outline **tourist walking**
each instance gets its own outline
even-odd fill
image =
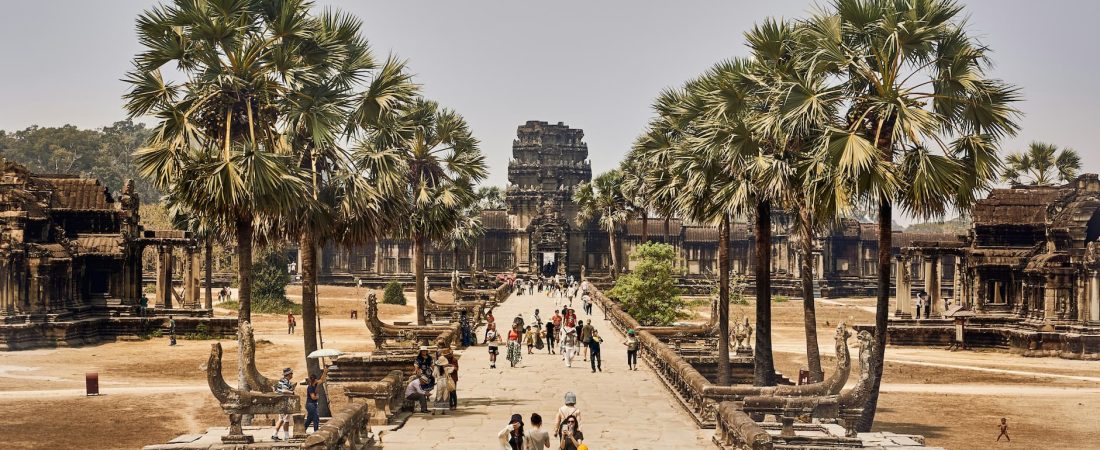
[[[918,295],[914,300],[914,304],[916,312],[915,318],[919,319],[922,317],[921,314],[922,300],[920,294],[918,294]]]
[[[562,350],[563,360],[566,361],[566,367],[572,367],[572,362],[574,358],[577,344],[576,328],[567,328],[564,329],[564,334],[562,338]]]
[[[637,370],[637,355],[639,346],[639,342],[633,329],[628,329],[626,340],[623,344],[627,349],[628,370]]]
[[[547,321],[545,325],[545,333],[546,347],[549,354],[554,354],[554,347],[556,342],[555,329],[555,325],[553,321]]]
[[[406,386],[405,395],[406,400],[419,403],[421,413],[425,413],[429,412],[427,408],[427,399],[430,389],[425,388],[428,382],[428,378],[424,376],[414,377],[414,379]]]
[[[274,392],[285,395],[293,395],[295,385],[292,380],[293,376],[293,370],[288,367],[283,369],[283,376],[274,386]],[[291,422],[291,414],[279,414],[275,427],[274,433],[271,437],[272,440],[279,441],[278,435],[281,428],[284,430],[284,439],[289,440],[290,436],[289,430]]]
[[[573,420],[575,430],[575,422],[580,419],[581,411],[576,407],[577,399],[576,394],[571,391],[564,393],[564,405],[559,408],[556,415],[554,437],[561,437],[563,429],[569,420]]]
[[[168,326],[169,330],[170,346],[174,346],[177,344],[176,335],[176,323],[172,315],[168,315]]]
[[[507,358],[510,362],[510,366],[514,368],[519,364],[522,359],[522,353],[520,345],[521,333],[519,326],[519,324],[514,324],[508,335],[507,352]]]
[[[460,324],[461,340],[462,345],[466,347],[476,345],[476,340],[474,332],[472,328],[466,311],[461,311],[459,321]]]
[[[533,354],[533,350],[536,342],[537,332],[533,327],[527,326],[525,329],[523,339],[528,351],[527,354]]]
[[[293,313],[288,313],[287,323],[288,327],[288,334],[294,334],[294,332],[296,325],[296,320]]]
[[[498,347],[500,340],[499,336],[495,330],[492,330],[487,333],[486,343],[488,347],[490,362],[490,368],[495,370],[497,357],[499,351]]]
[[[486,325],[485,340],[487,343],[488,335],[489,331],[496,331],[496,327],[495,318],[491,310],[486,314]]]
[[[525,450],[542,450],[550,448],[550,438],[549,433],[541,428],[543,422],[541,416],[536,413],[532,413],[530,419],[532,429],[526,432],[525,439]]]
[[[498,437],[502,450],[526,450],[524,443],[525,433],[521,414],[513,414],[510,419],[508,425],[498,433]]]
[[[458,358],[454,355],[453,351],[450,347],[446,347],[443,351],[444,356],[446,357],[451,367],[449,386],[449,406],[451,410],[457,409],[457,387],[459,367]]]
[[[441,352],[437,357],[434,363],[434,374],[437,384],[434,390],[433,408],[437,410],[449,409],[450,393],[453,383],[451,376],[453,369],[445,353]]]
[[[542,323],[540,315],[540,311],[537,307],[534,311],[533,318],[533,324],[536,326]]]
[[[592,301],[591,297],[588,293],[584,293],[581,298],[582,302],[582,306],[586,314],[586,315],[590,316],[592,313]]]
[[[582,321],[578,321],[578,328],[580,328],[579,335],[580,341],[583,347],[583,360],[588,361],[589,345],[591,340],[592,334],[593,329],[590,323],[586,324]]]
[[[603,340],[599,335],[598,331],[592,328],[589,344],[589,349],[592,371],[594,373],[598,371],[602,372],[601,344]]]
[[[325,367],[320,377],[311,374],[307,381],[307,385],[306,406],[307,416],[304,428],[308,429],[311,422],[315,433],[319,427],[318,402],[319,397],[318,388],[327,379],[328,367]]]

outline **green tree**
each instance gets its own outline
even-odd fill
[[[574,193],[574,199],[579,209],[577,216],[577,222],[582,223],[592,220],[597,220],[600,226],[609,234],[609,251],[611,258],[611,277],[615,279],[619,265],[617,240],[616,236],[620,229],[630,217],[630,205],[620,188],[622,183],[622,173],[618,170],[611,170],[600,175],[593,181],[580,184]]]
[[[140,173],[166,194],[170,201],[215,221],[235,236],[240,290],[238,320],[243,324],[250,321],[254,227],[261,221],[288,213],[289,206],[309,202],[307,181],[289,157],[290,149],[280,127],[284,122],[285,93],[291,89],[283,72],[305,64],[300,47],[288,49],[285,43],[309,33],[305,4],[290,2],[280,5],[273,2],[197,2],[178,0],[168,5],[154,6],[137,17],[137,34],[143,49],[133,60],[133,68],[123,80],[131,87],[124,97],[129,117],[154,116],[158,122],[145,146],[134,154]],[[170,82],[161,75],[164,68],[177,71],[184,82]],[[238,381],[243,389],[248,387],[241,372]],[[243,353],[238,352],[238,363],[243,362]]]
[[[385,285],[383,296],[383,303],[386,304],[402,305],[402,306],[406,305],[406,299],[404,293],[402,284],[396,281],[391,281]]]
[[[680,273],[677,269],[677,251],[672,245],[661,243],[644,243],[637,246],[630,256],[635,263],[635,269],[617,279],[613,288],[608,292],[609,296],[621,302],[624,310],[636,319],[642,326],[667,326],[687,316],[684,310],[686,306],[677,284]]]
[[[402,207],[401,232],[413,242],[418,324],[426,324],[425,308],[426,300],[425,251],[430,242],[447,240],[459,222],[464,208],[475,200],[474,184],[486,177],[486,165],[477,140],[472,134],[464,118],[454,111],[442,108],[435,102],[418,97],[398,114],[385,120],[376,130],[369,132],[355,157],[361,161],[387,161],[388,169],[401,174],[401,182],[391,199]]]
[[[836,68],[843,96],[840,101],[847,110],[845,126],[832,129],[827,151],[841,174],[852,181],[858,201],[877,205],[879,244],[875,336],[877,343],[873,357],[874,383],[858,429],[869,432],[874,420],[885,355],[890,292],[893,206],[897,205],[915,217],[942,217],[950,206],[966,211],[982,191],[989,189],[1001,173],[997,149],[1000,139],[1016,134],[1018,112],[1012,105],[1020,99],[1017,88],[988,75],[990,49],[968,33],[962,7],[953,0],[925,0],[901,2],[889,0],[836,0],[806,22],[807,31],[803,38],[816,49],[814,60],[823,67]]]
[[[507,205],[504,190],[497,186],[484,186],[478,188],[476,194],[478,201],[477,208],[480,210],[502,210],[507,209]]]
[[[1026,151],[1009,154],[1005,160],[1006,166],[1002,175],[1002,181],[1012,184],[1025,184],[1034,186],[1049,185],[1056,181],[1068,182],[1074,179],[1081,169],[1081,160],[1079,155],[1075,150],[1067,148],[1059,149],[1056,145],[1039,142],[1032,142]]]
[[[289,300],[286,296],[286,287],[291,283],[291,278],[287,268],[290,260],[285,249],[278,247],[267,247],[261,251],[254,265],[254,276],[252,280],[253,308],[258,313],[280,313],[297,312],[298,306]]]

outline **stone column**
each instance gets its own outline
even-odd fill
[[[1044,280],[1042,302],[1043,300],[1043,318],[1046,320],[1050,320],[1056,318],[1057,288],[1057,282],[1054,276],[1049,276]]]
[[[967,301],[965,287],[965,266],[964,259],[959,255],[955,255],[955,270],[953,282],[953,295],[955,305],[966,305]]]
[[[896,265],[896,310],[895,315],[900,318],[912,318],[914,305],[911,296],[911,281],[908,268],[909,264],[908,257],[904,256],[899,256]]]
[[[171,309],[173,302],[173,255],[171,246],[159,245],[157,251],[158,251],[157,268],[157,301],[156,306],[160,308]]]
[[[1096,322],[1100,321],[1100,271],[1096,270],[1089,271],[1088,285],[1089,299],[1088,316],[1090,321]]]
[[[930,307],[933,312],[933,316],[937,315],[941,315],[945,313],[941,285],[941,256],[937,254],[930,255],[928,266],[929,274],[925,283],[931,303]]]
[[[862,239],[857,240],[857,255],[855,263],[857,264],[857,269],[856,273],[859,278],[863,278],[865,276],[864,269],[864,248]]]

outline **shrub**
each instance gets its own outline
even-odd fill
[[[407,305],[402,284],[396,281],[390,281],[385,287],[383,295],[383,304]]]
[[[290,261],[285,251],[280,248],[266,248],[260,254],[253,266],[252,291],[252,311],[256,313],[275,313],[284,314],[292,312],[300,314],[301,306],[292,302],[286,297],[286,287],[292,279],[286,268]]]
[[[686,304],[677,285],[678,273],[676,266],[677,252],[671,245],[660,243],[646,243],[638,246],[631,256],[636,263],[635,269],[617,280],[608,295],[620,301],[624,310],[645,326],[665,326],[687,316],[684,310]]]

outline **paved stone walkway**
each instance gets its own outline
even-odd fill
[[[644,362],[637,371],[627,371],[623,338],[604,317],[598,306],[591,317],[605,341],[602,345],[604,362],[602,372],[592,373],[588,362],[576,357],[572,368],[566,368],[560,356],[546,354],[546,350],[525,356],[518,368],[510,368],[502,345],[496,369],[489,369],[487,349],[482,345],[464,350],[460,358],[459,409],[442,416],[415,413],[400,430],[383,433],[382,442],[387,450],[420,449],[498,449],[497,433],[503,429],[513,413],[521,414],[528,428],[530,414],[537,411],[544,419],[544,429],[552,432],[554,418],[566,391],[576,392],[582,416],[580,427],[591,449],[712,449],[711,430],[700,430],[663,386],[657,376]],[[497,322],[506,328],[520,312],[528,323],[533,319],[534,308],[539,308],[543,321],[553,316],[554,301],[542,294],[511,297],[494,311]],[[582,311],[578,300],[579,319],[587,322],[589,318]],[[557,448],[558,439],[552,439],[551,448]],[[485,334],[479,329],[479,339]]]

